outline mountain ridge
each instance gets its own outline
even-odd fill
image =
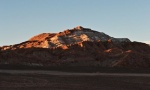
[[[116,67],[137,68],[150,68],[150,46],[144,43],[138,42],[132,42],[127,38],[115,38],[108,35],[104,33],[92,30],[88,28],[84,28],[80,26],[77,27],[72,29],[69,29],[62,31],[64,32],[54,33],[44,33],[34,36],[27,41],[23,42],[19,44],[1,47],[0,52],[0,65],[3,64],[17,65],[38,66],[69,66],[85,66],[112,67]]]
[[[40,48],[53,48],[57,47],[66,46],[72,44],[74,44],[85,41],[92,41],[90,42],[99,41],[111,41],[115,43],[126,42],[132,42],[127,38],[117,38],[111,37],[108,35],[102,32],[95,31],[88,28],[83,28],[82,26],[78,26],[72,29],[68,29],[63,31],[64,32],[54,33],[45,33],[39,34],[30,38],[30,39],[26,41],[19,44],[8,46],[4,48],[4,50],[8,49],[25,48],[33,48],[31,47]]]

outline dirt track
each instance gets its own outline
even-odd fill
[[[134,73],[102,73],[98,72],[94,73],[76,73],[68,72],[54,71],[49,71],[35,70],[0,70],[0,73],[4,73],[15,74],[37,74],[52,75],[66,75],[81,76],[97,76],[95,75],[100,76],[139,76],[146,77],[150,77],[150,74],[144,74],[136,73],[138,74]]]

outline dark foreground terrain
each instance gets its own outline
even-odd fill
[[[83,73],[75,73],[69,72],[51,71],[32,71],[27,70],[23,71],[17,70],[0,70],[0,90],[150,90],[150,74],[144,74],[126,73]]]

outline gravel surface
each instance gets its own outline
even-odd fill
[[[0,70],[0,90],[150,90],[150,74],[139,74],[121,73],[79,73],[62,72],[58,71],[31,71],[25,70],[27,71],[15,70]]]

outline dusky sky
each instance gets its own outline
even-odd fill
[[[27,40],[33,36],[42,33],[49,33],[58,32],[62,31],[66,29],[70,29],[80,25],[81,26],[102,32],[103,32],[113,37],[122,38],[126,37],[127,38],[128,38],[132,41],[150,41],[150,0],[0,0],[0,46],[20,43]]]

